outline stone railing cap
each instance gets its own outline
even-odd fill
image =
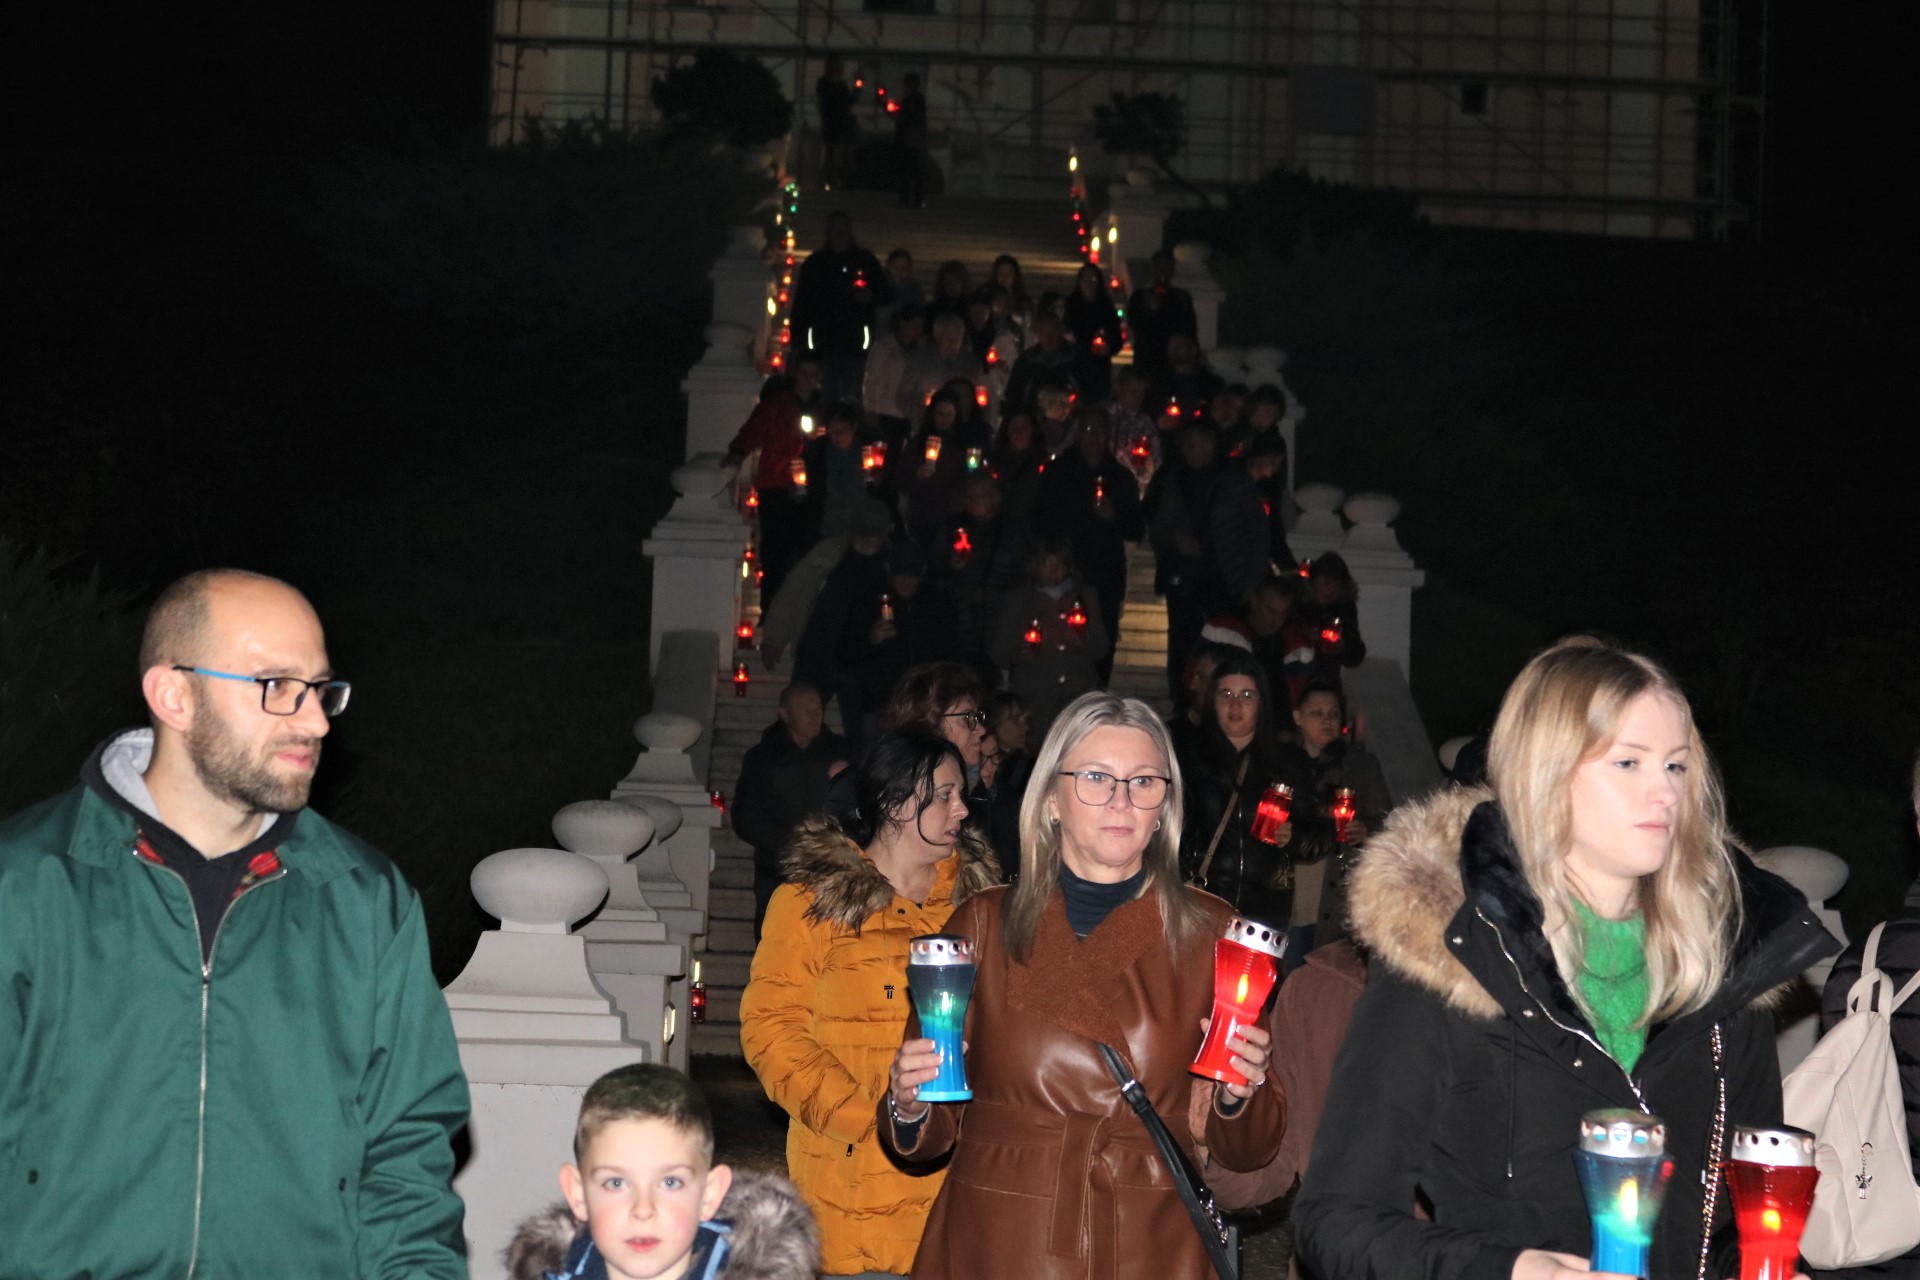
[[[682,752],[699,740],[701,730],[699,721],[689,716],[665,712],[654,712],[640,717],[635,724],[634,732],[637,739],[651,751]]]
[[[1176,244],[1172,251],[1177,263],[1203,266],[1209,262],[1213,254],[1213,247],[1203,242],[1190,241]]]
[[[1310,512],[1322,512],[1331,513],[1339,510],[1346,497],[1345,491],[1334,485],[1322,482],[1315,482],[1299,486],[1295,492],[1295,499],[1303,510]]]
[[[1759,851],[1754,858],[1755,862],[1785,879],[1806,896],[1810,902],[1818,904],[1829,900],[1843,888],[1849,876],[1849,865],[1838,856],[1826,850],[1807,846],[1778,846]]]
[[[516,931],[516,926],[546,932],[560,930],[591,913],[608,894],[608,881],[605,871],[589,858],[560,849],[518,848],[495,853],[476,865],[469,880],[472,893],[483,910],[500,921],[504,931]]]
[[[1357,525],[1391,525],[1402,509],[1400,502],[1390,496],[1377,493],[1360,493],[1349,498],[1342,509],[1347,518]]]
[[[653,821],[653,834],[656,841],[669,840],[684,824],[685,816],[679,805],[665,798],[646,794],[629,794],[621,797],[620,803],[631,805],[646,812]]]
[[[553,834],[563,848],[587,857],[625,859],[645,848],[655,838],[656,830],[652,815],[642,808],[611,800],[592,799],[572,803],[557,811],[552,821]]]

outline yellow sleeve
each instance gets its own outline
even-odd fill
[[[825,968],[832,940],[832,926],[805,918],[812,896],[794,885],[781,885],[771,899],[741,1007],[741,1038],[745,1056],[769,1097],[807,1128],[847,1144],[863,1142],[875,1132],[875,1107],[880,1095],[870,1093],[816,1038],[814,1009],[816,986]]]

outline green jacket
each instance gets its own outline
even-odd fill
[[[416,895],[384,856],[307,810],[277,851],[283,866],[244,888],[225,916],[204,972],[190,896],[177,874],[136,855],[134,819],[80,786],[0,824],[0,1280],[147,1277],[242,1280],[263,1276],[465,1278],[462,1202],[451,1192],[453,1133],[465,1124],[470,1106],[447,1008],[430,970],[423,916]]]

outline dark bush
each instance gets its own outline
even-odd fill
[[[721,48],[705,48],[696,53],[691,61],[674,66],[652,83],[651,98],[672,133],[717,137],[736,149],[760,145],[786,134],[791,127],[792,107],[772,73],[756,59]]]

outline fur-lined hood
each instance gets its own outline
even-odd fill
[[[1461,959],[1462,913],[1483,915],[1512,947],[1514,963],[1571,1005],[1543,931],[1544,909],[1524,877],[1503,816],[1486,788],[1450,788],[1395,810],[1381,831],[1369,839],[1348,884],[1353,930],[1380,962],[1443,998],[1452,1009],[1481,1018],[1499,1017],[1502,1005]],[[1838,945],[1813,916],[1804,898],[1785,881],[1759,868],[1737,847],[1732,852],[1742,898],[1743,922],[1723,996],[1740,1004],[1775,1002],[1798,973]]]
[[[863,923],[894,901],[894,887],[831,818],[815,816],[802,820],[790,837],[782,863],[788,881],[812,892],[813,901],[808,910],[809,919],[858,931]],[[947,896],[956,907],[981,890],[1001,882],[1000,870],[992,849],[973,827],[964,827],[957,846],[958,862],[942,862],[933,897]]]
[[[748,1169],[735,1169],[734,1180],[715,1218],[730,1225],[729,1251],[719,1273],[727,1280],[813,1280],[819,1263],[818,1233],[812,1215],[786,1178]],[[583,1228],[563,1201],[522,1222],[504,1255],[509,1280],[537,1280],[564,1267],[570,1247]]]

